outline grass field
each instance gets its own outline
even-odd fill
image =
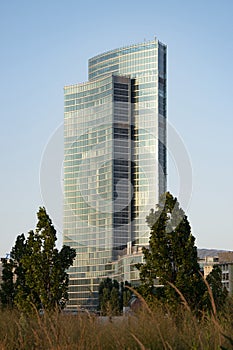
[[[58,313],[39,315],[36,311],[34,315],[26,316],[15,311],[9,310],[1,311],[0,326],[0,349],[19,350],[31,350],[36,349],[47,350],[51,349],[62,350],[85,349],[85,350],[98,349],[166,349],[168,350],[175,349],[179,350],[188,349],[198,350],[233,349],[233,300],[231,299],[225,309],[219,315],[205,314],[200,318],[196,318],[187,308],[182,307],[173,314],[163,308],[157,307],[152,311],[146,306],[135,314],[128,316],[124,316],[109,318],[103,318],[89,314],[73,315]]]

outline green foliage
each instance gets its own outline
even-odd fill
[[[193,309],[202,309],[203,305],[203,295],[206,289],[200,271],[197,255],[197,250],[194,244],[195,240],[191,233],[191,229],[187,217],[179,206],[178,200],[168,192],[162,196],[156,211],[152,210],[147,218],[147,222],[151,230],[151,234],[149,243],[150,247],[143,249],[145,264],[137,264],[137,267],[140,271],[140,277],[142,282],[141,291],[144,297],[148,300],[152,300],[157,297],[164,302],[174,306],[181,302],[180,296],[171,284],[172,284],[182,293],[188,304]],[[159,279],[159,284],[165,286],[162,288],[155,288],[155,281]]]
[[[5,276],[2,283],[0,297],[3,306],[9,306],[14,305],[19,309],[25,311],[30,311],[33,306],[37,309],[53,310],[60,305],[61,301],[67,300],[68,278],[66,270],[72,264],[76,254],[74,249],[64,245],[60,252],[56,249],[56,231],[51,220],[47,214],[45,208],[40,208],[38,214],[38,223],[35,231],[30,231],[27,239],[22,235],[17,237],[15,245],[12,249],[10,263],[4,263],[3,270],[3,276]]]
[[[126,281],[127,282],[121,282],[120,284],[115,280],[109,279],[111,278],[106,278],[100,283],[99,288],[99,311],[100,309],[102,315],[107,315],[109,316],[118,315],[122,312],[123,308],[123,306],[127,306],[130,299],[132,295],[132,292],[126,287],[131,285]]]
[[[120,300],[119,287],[119,283],[115,280],[109,279],[111,278],[107,278],[101,282],[99,286],[99,308],[100,310],[102,315],[106,315],[110,316],[119,314],[120,312]]]
[[[0,295],[1,303],[11,308],[13,305],[14,301],[15,289],[13,279],[13,263],[12,259],[3,259],[2,262],[2,286],[0,291]]]
[[[131,284],[129,282],[125,281],[126,282],[121,282],[120,287],[120,295],[121,305],[121,309],[122,311],[123,307],[127,307],[132,296],[132,292],[128,287],[127,289],[128,285],[130,288]]]
[[[217,311],[218,311],[222,310],[224,305],[225,305],[228,294],[227,290],[223,286],[221,282],[222,276],[221,270],[219,266],[215,265],[212,270],[208,275],[206,279],[206,280],[210,287],[212,292],[215,305]],[[205,305],[207,309],[211,309],[211,299],[209,294],[207,290],[204,295],[204,297]]]

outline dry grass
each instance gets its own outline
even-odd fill
[[[148,312],[148,308],[144,307],[141,311],[134,315],[121,317],[114,317],[111,319],[88,315],[71,315],[55,313],[48,315],[39,315],[35,312],[34,316],[30,316],[21,315],[15,311],[1,311],[0,326],[0,350],[31,350],[35,349],[48,350],[64,350],[83,349],[87,350],[106,349],[139,349],[143,350],[152,349],[178,350],[195,349],[202,350],[233,349],[230,339],[233,333],[233,302],[231,299],[226,310],[220,315],[203,315],[202,319],[198,319],[186,308],[181,306],[179,310],[174,314],[160,307],[156,307],[153,311]]]

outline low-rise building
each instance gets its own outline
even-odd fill
[[[221,269],[222,273],[222,281],[223,287],[225,287],[230,294],[233,295],[233,251],[227,251],[223,252],[221,251],[215,256],[205,256],[200,259],[199,258],[199,263],[202,270],[205,278],[209,275],[208,274],[213,270],[214,265],[218,265]]]
[[[221,268],[222,272],[222,282],[223,286],[227,289],[230,294],[233,295],[233,252],[232,251],[230,252],[219,253],[218,255],[219,261],[219,267]]]
[[[214,266],[214,265],[218,264],[218,256],[206,256],[201,259],[199,259],[199,263],[200,267],[203,272],[205,279],[208,275],[212,270]]]

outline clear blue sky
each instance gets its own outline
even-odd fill
[[[44,163],[43,152],[47,150],[49,140],[56,138],[55,152],[62,154],[62,128],[55,131],[63,121],[63,85],[87,81],[87,59],[104,51],[131,44],[153,39],[155,35],[168,46],[168,119],[182,139],[189,155],[193,171],[193,190],[189,206],[186,212],[191,223],[197,246],[203,248],[233,249],[233,200],[233,163],[232,159],[233,145],[233,28],[232,24],[233,4],[232,0],[160,1],[151,0],[137,1],[110,1],[44,0],[36,1],[22,0],[0,1],[0,101],[1,131],[0,140],[1,160],[0,257],[10,251],[17,235],[35,228],[38,206],[45,205],[56,225],[60,243],[62,226],[62,196],[50,188],[47,195],[41,196],[40,170]],[[169,162],[169,190],[176,196],[179,192],[175,165]],[[49,186],[58,181],[50,165],[47,169]],[[55,153],[59,163],[61,156]]]

